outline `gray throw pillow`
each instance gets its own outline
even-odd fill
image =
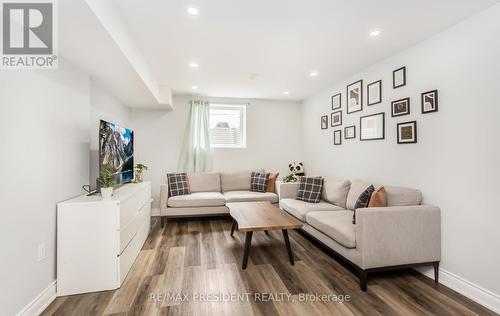
[[[321,195],[323,184],[323,179],[321,178],[305,177],[301,177],[298,190],[296,199],[305,201],[311,203],[319,203]]]
[[[353,224],[356,224],[356,209],[361,208],[365,208],[368,206],[370,199],[371,195],[375,190],[374,186],[370,185],[358,198],[355,204],[354,211],[353,220]]]
[[[167,174],[168,185],[169,187],[170,196],[186,195],[191,193],[190,190],[188,179],[186,173],[174,173],[170,174]]]

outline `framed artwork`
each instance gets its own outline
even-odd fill
[[[410,98],[406,98],[394,101],[391,102],[392,116],[393,117],[401,116],[410,114]]]
[[[350,126],[348,126],[344,128],[344,138],[347,139],[355,139],[356,137],[356,126],[354,125]]]
[[[362,111],[363,107],[363,81],[359,80],[347,86],[347,114],[356,113],[354,112]]]
[[[421,94],[421,100],[422,114],[434,112],[438,112],[438,90],[434,90],[426,92],[425,92]]]
[[[417,143],[417,122],[415,121],[411,121],[409,122],[398,123],[397,126],[397,143],[400,144],[404,144]]]
[[[328,129],[328,116],[326,115],[322,116],[321,117],[321,129]]]
[[[375,140],[380,140],[385,138],[385,112],[374,114],[360,117],[360,141]]]
[[[406,85],[406,67],[402,67],[393,71],[393,88],[395,89]]]
[[[383,81],[379,80],[368,84],[367,89],[367,104],[368,106],[377,104],[382,102],[382,82]]]
[[[341,93],[338,93],[331,97],[332,109],[333,110],[341,108]]]
[[[331,113],[331,127],[339,126],[342,125],[342,111],[341,110]]]
[[[341,130],[335,130],[333,135],[334,141],[334,145],[341,145],[342,143]]]

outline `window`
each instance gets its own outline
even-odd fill
[[[211,146],[213,148],[246,148],[246,105],[237,105],[215,104],[210,105],[209,120],[209,134]]]

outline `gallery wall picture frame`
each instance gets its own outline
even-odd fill
[[[342,111],[340,110],[338,111],[334,111],[336,112],[331,113],[331,117],[330,121],[331,123],[331,127],[334,127],[342,125]]]
[[[381,140],[385,139],[385,112],[381,112],[379,113],[373,114],[360,117],[360,140],[363,141],[377,140]]]
[[[408,98],[405,98],[394,101],[391,102],[391,116],[394,117],[411,114],[410,113],[410,98],[406,97]]]
[[[334,130],[333,139],[334,145],[341,145],[342,143],[342,131],[340,130]]]
[[[421,94],[421,104],[422,114],[430,113],[439,111],[438,110],[438,90],[430,90],[432,91],[428,91]]]
[[[363,110],[363,80],[359,80],[347,86],[346,96],[347,114],[358,112]]]
[[[406,66],[403,66],[393,71],[393,87],[394,89],[402,87],[406,85]]]
[[[382,101],[382,80],[378,80],[367,85],[367,105],[369,106],[381,103]]]
[[[354,125],[350,126],[348,126],[344,128],[344,138],[347,139],[355,139],[356,137],[356,126]]]
[[[332,110],[340,109],[341,107],[341,93],[340,93],[333,95],[331,98]]]
[[[410,144],[417,143],[417,122],[415,121],[411,121],[407,122],[397,123],[397,143],[400,144]]]
[[[325,116],[321,116],[321,129],[323,130],[328,129],[328,115],[323,115]]]

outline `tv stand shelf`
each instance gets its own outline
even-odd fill
[[[57,295],[60,296],[115,289],[120,287],[150,232],[151,218],[151,183],[147,182],[126,184],[114,191],[112,200],[102,200],[101,195],[83,195],[57,204]]]

